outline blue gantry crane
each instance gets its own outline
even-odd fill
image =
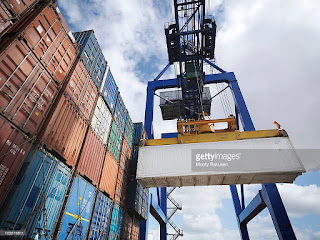
[[[214,52],[215,48],[216,30],[216,25],[215,20],[211,17],[207,17],[205,10],[205,0],[174,0],[175,22],[167,26],[165,30],[169,62],[156,78],[152,81],[148,82],[146,107],[145,114],[145,129],[149,139],[153,139],[153,128],[154,96],[160,96],[156,94],[156,90],[176,88],[181,92],[181,96],[174,101],[161,97],[171,106],[171,110],[161,109],[164,119],[178,119],[182,121],[190,119],[204,120],[206,114],[205,105],[211,102],[211,97],[204,100],[204,86],[208,84],[215,84],[224,83],[228,85],[217,94],[220,94],[227,89],[230,89],[234,99],[235,107],[235,116],[230,116],[231,120],[234,118],[238,128],[240,121],[244,131],[256,131],[234,73],[225,71],[212,62],[215,57]],[[279,239],[296,239],[294,232],[277,188],[276,184],[272,183],[270,184],[262,184],[261,189],[249,204],[245,204],[244,185],[240,185],[240,197],[236,185],[230,186],[236,217],[242,240],[248,240],[249,238],[247,227],[248,222],[252,219],[264,209],[268,208]],[[167,224],[171,217],[167,213],[167,187],[157,188],[157,197],[151,196],[149,202],[149,213],[160,223],[160,240],[167,240]],[[176,78],[172,79],[160,80],[162,76],[173,63],[179,64],[179,73]],[[141,222],[140,233],[140,240],[147,240],[148,226],[148,221]],[[204,74],[204,67],[205,63],[216,69],[220,73],[214,74]],[[162,134],[162,138],[178,136],[177,132],[168,134]]]

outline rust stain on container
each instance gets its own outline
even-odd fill
[[[128,176],[124,170],[120,167],[119,167],[118,171],[117,180],[116,184],[114,201],[118,204],[123,207],[125,204],[126,191],[127,189]]]
[[[131,240],[139,240],[140,226],[140,220],[139,220],[135,217],[133,217],[133,222],[132,229],[131,238],[132,236]]]
[[[0,110],[17,125],[27,133],[35,134],[37,133],[42,122],[46,116],[49,108],[54,100],[58,90],[57,86],[49,75],[37,60],[35,56],[32,52],[25,49],[19,40],[15,40],[0,56],[1,69],[0,70]]]
[[[84,144],[77,168],[77,171],[82,175],[88,178],[92,181],[92,184],[97,186],[99,184],[99,180],[100,178],[104,160],[105,156],[105,153],[106,149],[95,133],[89,128]]]
[[[8,121],[4,117],[0,116],[0,206],[1,206],[13,182],[21,167],[23,162],[29,151],[32,144],[31,139],[27,137],[27,136]]]
[[[23,39],[21,40],[27,49],[32,50],[45,66],[48,71],[59,84],[62,83],[77,55],[75,47],[68,34],[64,28],[56,11],[55,10],[56,4],[46,7],[22,33]]]
[[[101,176],[100,185],[99,183],[100,190],[106,193],[110,196],[110,198],[114,199],[115,189],[116,184],[117,180],[118,168],[119,168],[117,162],[109,151],[108,150],[105,156],[105,160]]]
[[[63,93],[52,111],[52,115],[48,117],[48,122],[43,128],[39,137],[39,141],[45,144],[46,148],[50,150],[54,150],[56,152],[66,160],[66,164],[72,167],[75,167],[85,135],[88,126],[87,122],[83,116],[68,95],[65,93]]]
[[[127,172],[129,170],[131,154],[131,150],[124,137],[122,144],[120,159],[120,166],[123,170]]]
[[[74,101],[86,118],[88,120],[90,120],[91,113],[93,109],[98,92],[97,88],[92,80],[85,67],[82,60],[79,57],[75,63],[75,67],[70,77],[67,78],[65,91],[70,95],[72,100]]]

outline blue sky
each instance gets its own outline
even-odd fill
[[[320,101],[318,92],[320,88],[319,76],[320,2],[316,0],[251,1],[223,0],[207,1],[208,13],[215,15],[218,27],[216,50],[217,64],[224,69],[235,73],[257,130],[274,128],[273,121],[277,121],[287,130],[294,145],[299,149],[320,149],[319,111]],[[133,121],[143,121],[144,117],[146,83],[154,78],[168,62],[164,30],[164,23],[173,21],[171,0],[160,1],[140,0],[93,0],[89,1],[79,0],[59,0],[58,4],[72,31],[94,29],[96,35],[115,78]],[[176,217],[177,224],[184,229],[184,240],[195,239],[240,239],[229,188],[222,186],[212,187],[189,187],[176,190],[175,196],[183,205],[183,210]],[[308,172],[297,178],[294,184],[279,185],[279,190],[298,239],[320,239],[320,181],[319,164],[316,168],[307,166]],[[252,239],[277,239],[276,234],[267,211],[263,211],[256,219],[249,223],[249,231]],[[156,137],[160,137],[161,132],[175,132],[175,121],[162,122],[157,99],[155,99],[155,109],[154,126]],[[222,106],[219,97],[212,102],[214,117],[223,116]],[[247,203],[253,198],[259,189],[257,185],[247,185],[246,189]],[[151,239],[158,239],[158,226],[151,218],[149,230]],[[164,78],[174,78],[174,68],[171,66]],[[210,87],[212,95],[218,90],[214,87]],[[211,69],[205,69],[208,74]]]

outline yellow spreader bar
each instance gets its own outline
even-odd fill
[[[87,222],[91,222],[89,220],[85,219],[78,215],[69,213],[67,212],[65,212],[66,214],[75,218],[75,219],[79,219]]]
[[[205,133],[201,134],[196,134],[184,135],[178,134],[178,138],[172,138],[156,139],[146,140],[145,146],[166,145],[176,144],[183,143],[193,143],[206,142],[227,141],[249,139],[262,138],[275,137],[288,136],[285,130],[272,129],[274,130],[245,131],[243,132],[238,131],[238,130],[230,132]]]

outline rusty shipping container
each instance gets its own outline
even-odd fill
[[[133,220],[132,230],[131,237],[132,237],[131,240],[139,240],[140,226],[140,220],[138,220],[134,215]]]
[[[51,75],[58,84],[61,84],[69,71],[77,55],[76,49],[72,41],[63,26],[56,10],[57,6],[53,4],[44,8],[38,16],[27,26],[24,29],[20,35],[19,39],[24,48],[29,51],[33,51],[45,68]]]
[[[119,167],[118,171],[117,180],[116,184],[114,201],[121,206],[124,207],[126,199],[126,195],[128,180],[128,176],[126,172],[120,167]]]
[[[0,36],[5,33],[5,29],[6,31],[9,27],[9,26],[13,24],[12,20],[11,20],[13,17],[5,6],[3,2],[1,0],[0,5]]]
[[[29,138],[22,132],[0,115],[0,208],[12,184],[22,165],[24,160],[28,153],[32,144],[32,140]]]
[[[131,240],[132,238],[133,220],[133,215],[126,211],[124,212],[123,223],[121,237],[120,239],[123,240]]]
[[[32,51],[28,51],[24,48],[19,40],[15,40],[0,56],[1,67],[0,74],[0,108],[2,113],[16,124],[27,133],[36,134],[48,112],[49,108],[54,100],[58,90],[56,85],[50,76],[36,58]]]
[[[57,153],[66,160],[66,164],[72,167],[76,165],[80,150],[84,140],[85,134],[87,130],[88,124],[86,120],[75,105],[74,103],[66,93],[63,93],[54,105],[50,115],[47,120],[46,125],[44,125],[38,138],[40,142],[44,143],[46,148]]]
[[[102,142],[99,139],[99,138],[91,128],[89,128],[79,160],[79,165],[78,163],[77,171],[82,175],[86,177],[91,180],[92,184],[97,186],[99,183],[100,178],[104,160],[105,156],[106,149]]]
[[[91,113],[93,109],[98,92],[97,88],[92,80],[85,67],[82,60],[78,58],[75,63],[75,67],[71,75],[67,78],[66,83],[65,91],[69,94],[71,98],[79,108],[82,113],[83,113],[87,120],[90,120]]]
[[[116,161],[112,155],[109,151],[106,152],[104,164],[101,176],[100,185],[99,183],[100,190],[108,194],[111,199],[114,199],[115,188],[117,180],[118,170],[118,165]]]
[[[122,145],[120,159],[120,166],[123,170],[127,172],[129,171],[130,163],[131,153],[131,149],[125,138],[124,138],[122,142]]]

